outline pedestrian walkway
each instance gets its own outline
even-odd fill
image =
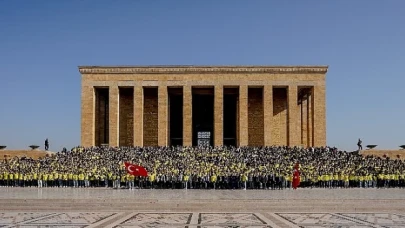
[[[326,227],[405,227],[405,192],[401,189],[307,189],[272,191],[268,190],[135,190],[91,189],[75,189],[53,188],[44,189],[28,188],[0,188],[0,227],[106,227],[168,227],[209,228],[242,227],[246,228],[271,227],[303,227],[307,228]]]

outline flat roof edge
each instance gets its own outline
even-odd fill
[[[328,66],[310,66],[306,65],[298,66],[270,66],[272,65],[264,66],[257,66],[253,65],[249,66],[240,65],[230,66],[216,66],[212,65],[208,66],[188,65],[152,65],[150,66],[79,66],[79,72],[83,74],[137,74],[147,73],[151,74],[168,73],[239,73],[326,73],[328,69]]]

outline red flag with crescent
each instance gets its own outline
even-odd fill
[[[129,162],[124,162],[125,168],[126,166],[126,172],[127,170],[128,174],[135,176],[142,176],[146,177],[148,176],[148,172],[147,171],[144,167],[134,164],[128,163]]]

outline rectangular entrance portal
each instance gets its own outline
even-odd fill
[[[183,89],[181,88],[170,88],[168,89],[169,99],[169,134],[169,145],[172,146],[179,146],[183,145]]]
[[[213,144],[214,106],[214,88],[192,88],[192,116],[193,146],[212,146]]]
[[[226,146],[236,146],[237,144],[237,126],[238,122],[237,120],[238,104],[239,88],[224,88],[224,92],[223,115],[223,144]]]
[[[109,144],[109,88],[95,88],[95,134],[95,146],[100,146],[104,144]]]

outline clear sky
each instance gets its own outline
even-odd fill
[[[77,66],[82,65],[248,65],[330,65],[327,77],[327,140],[329,145],[348,150],[355,150],[358,137],[362,138],[364,144],[376,144],[383,149],[395,149],[405,143],[404,99],[405,95],[405,1],[350,0],[328,1],[322,0],[264,1],[215,0],[193,1],[186,0],[124,1],[80,0],[58,1],[53,0],[27,1],[0,0],[0,145],[6,145],[11,149],[23,149],[32,144],[43,145],[44,138],[49,137],[52,151],[60,150],[64,146],[70,148],[80,143],[80,76]]]

